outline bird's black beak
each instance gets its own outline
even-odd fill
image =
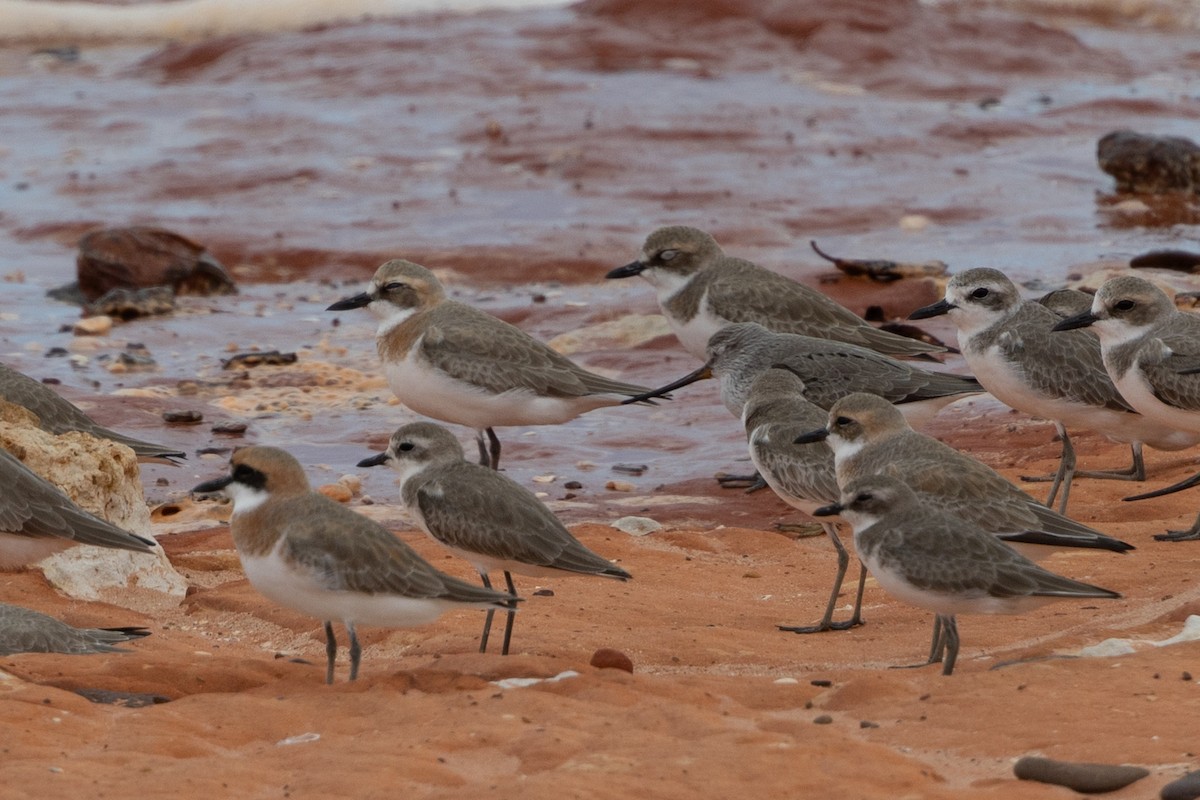
[[[194,487],[190,492],[202,494],[218,492],[224,489],[233,482],[233,478],[230,474],[222,477],[210,480],[202,483]]]
[[[1198,473],[1178,483],[1163,488],[1140,494],[1123,498],[1124,501],[1135,501],[1163,496],[1187,489],[1200,484],[1200,473]]]
[[[814,509],[812,513],[813,516],[832,516],[840,514],[844,510],[844,506],[840,503],[835,503],[823,506]]]
[[[626,265],[614,269],[607,273],[605,279],[618,279],[636,276],[640,274],[647,266],[640,261],[634,261]]]
[[[327,307],[326,311],[337,311],[355,309],[364,307],[370,304],[374,298],[368,293],[364,292],[338,301]]]
[[[1062,320],[1052,327],[1051,331],[1062,331],[1088,327],[1099,319],[1090,310]]]
[[[712,378],[713,374],[709,364],[705,365],[689,374],[665,386],[621,400],[621,404],[630,404],[649,401],[656,398],[664,397],[671,391],[704,379]]]
[[[385,451],[357,462],[357,467],[364,468],[379,466],[386,464],[390,458],[387,452]]]
[[[793,441],[794,444],[805,444],[825,441],[829,434],[828,429],[822,428],[798,435]]]
[[[915,310],[908,315],[908,320],[919,320],[943,315],[958,307],[944,299],[939,302],[922,307]]]

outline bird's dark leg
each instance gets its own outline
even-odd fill
[[[495,609],[487,609],[484,626],[481,636],[479,650],[480,654],[486,652],[491,627],[493,622]],[[485,588],[491,589],[492,585],[487,574],[481,572],[482,583]]]
[[[337,645],[331,621],[327,620],[324,623],[324,628],[326,639],[327,671],[326,672],[326,685],[332,685],[334,676],[334,667],[337,651]]]
[[[511,638],[516,613],[515,607],[507,611],[507,615],[502,650],[502,655],[508,655]],[[504,571],[508,592],[515,598],[517,597],[515,586],[510,571]]]
[[[488,465],[494,470],[498,470],[500,461],[501,445],[500,441],[492,428],[490,427],[485,430],[490,443],[490,460]]]
[[[862,594],[865,581],[865,567],[860,578],[856,605],[851,619],[844,622],[832,623],[832,617],[849,562],[849,555],[837,534],[835,525],[829,523],[822,523],[823,528],[833,543],[837,554],[837,575],[822,619],[816,626],[778,626],[780,630],[800,634],[823,632],[829,630],[847,630],[863,623],[860,616]]]
[[[357,679],[361,657],[361,647],[356,634],[356,630],[354,624],[346,621],[345,625],[348,632],[350,643],[350,671],[349,680],[353,681]]]
[[[945,656],[942,674],[947,676],[952,674],[959,648],[959,637],[955,615],[938,615],[942,622],[944,637],[946,641]]]
[[[1169,530],[1164,534],[1157,534],[1153,536],[1156,541],[1166,541],[1175,542],[1200,540],[1200,516],[1198,516],[1191,528],[1184,530]]]
[[[717,482],[721,488],[730,489],[745,488],[745,493],[750,494],[768,487],[768,485],[759,472],[749,475],[735,475],[721,474],[716,477]]]
[[[476,433],[476,440],[480,458],[479,463],[483,466],[490,466],[491,462],[484,431],[479,429]]]

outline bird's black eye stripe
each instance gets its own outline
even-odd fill
[[[264,488],[266,483],[266,475],[260,471],[248,466],[244,464],[239,464],[234,468],[232,476],[234,481],[251,488],[260,490]]]
[[[399,451],[406,452],[412,451],[415,447],[414,443],[408,442],[403,442],[397,448]]]

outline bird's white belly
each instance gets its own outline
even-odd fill
[[[1039,606],[1049,599],[1039,597],[1019,597],[997,598],[984,593],[969,595],[944,593],[921,589],[906,581],[902,575],[881,565],[880,560],[872,553],[864,553],[856,538],[856,548],[861,560],[883,589],[891,596],[903,602],[941,614],[979,613],[986,614],[1011,614]]]
[[[414,412],[435,419],[469,426],[477,430],[500,426],[555,424],[565,422],[589,410],[619,403],[619,398],[609,395],[597,395],[578,397],[543,397],[526,390],[511,390],[496,394],[457,378],[429,365],[410,352],[403,361],[385,363],[385,376],[398,399]],[[496,369],[507,368],[502,364],[497,364]]]
[[[685,350],[702,361],[707,361],[706,349],[709,340],[713,334],[730,324],[729,321],[712,313],[708,305],[707,292],[700,300],[697,313],[690,320],[684,321],[674,317],[667,312],[664,305],[664,313],[670,326]],[[668,299],[660,296],[660,304]]]

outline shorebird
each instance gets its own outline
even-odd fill
[[[834,454],[838,485],[843,489],[856,479],[877,474],[892,475],[910,486],[927,505],[958,516],[1016,546],[1029,557],[1040,558],[1049,554],[1051,548],[1078,547],[1124,552],[1134,547],[1075,521],[1039,503],[988,466],[931,437],[912,430],[898,409],[876,395],[858,393],[846,396],[831,406],[825,426],[796,437],[798,443],[826,440]]]
[[[493,469],[466,461],[462,447],[448,429],[432,423],[420,422],[403,426],[393,434],[386,451],[358,462],[358,467],[389,466],[401,476],[401,498],[422,529],[437,542],[476,567],[484,586],[491,589],[489,573],[502,570],[510,594],[516,595],[512,572],[533,577],[576,575],[592,575],[626,581],[631,574],[588,549],[571,534],[550,510],[525,488]],[[515,610],[508,611],[501,654],[508,655]],[[494,611],[489,609],[480,641],[480,652],[486,651]]]
[[[1106,281],[1098,290],[1090,309],[1058,323],[1053,330],[1065,331],[1091,326],[1098,335],[1106,369],[1123,397],[1139,412],[1162,425],[1193,434],[1200,433],[1200,375],[1195,371],[1200,362],[1200,315],[1179,311],[1166,293],[1147,280],[1134,276],[1119,276]],[[1200,539],[1200,521],[1199,517],[1189,530],[1169,531],[1156,539],[1175,541]],[[1136,499],[1164,494],[1166,490],[1139,495]]]
[[[647,239],[637,260],[607,273],[606,279],[618,279],[641,275],[656,289],[660,308],[685,350],[700,359],[706,358],[706,346],[712,335],[730,323],[755,322],[775,332],[798,334],[858,345],[890,356],[913,357],[945,352],[944,348],[875,328],[846,308],[817,291],[749,261],[726,255],[711,235],[694,227],[672,226],[655,230]]]
[[[1137,413],[1121,396],[1105,368],[1098,338],[1085,331],[1051,332],[1062,319],[1039,301],[1021,299],[1018,289],[1006,275],[994,269],[978,268],[959,272],[949,280],[943,300],[910,313],[910,319],[923,319],[944,314],[957,326],[960,351],[984,388],[1004,404],[1035,417],[1053,421],[1062,441],[1062,453],[1046,504],[1052,506],[1061,486],[1060,513],[1065,513],[1074,476],[1144,481],[1145,477],[1142,443],[1164,450],[1178,450],[1200,442],[1200,435],[1178,431]],[[1122,471],[1076,471],[1075,451],[1067,427],[1083,427],[1132,446],[1132,466]],[[1057,296],[1054,303],[1077,303],[1077,298]]]
[[[174,459],[186,458],[185,453],[118,433],[98,424],[77,407],[57,394],[40,382],[0,363],[0,398],[25,408],[39,418],[41,428],[51,434],[57,435],[70,431],[77,431],[113,441],[131,448],[140,460],[159,460],[175,463]]]
[[[517,597],[470,584],[436,570],[407,545],[382,526],[312,490],[299,462],[283,449],[254,445],[233,452],[230,475],[201,483],[191,491],[201,493],[223,491],[234,501],[230,532],[249,582],[269,600],[323,620],[326,639],[326,684],[332,684],[337,646],[331,621],[341,620],[350,640],[350,680],[356,680],[361,656],[356,624],[403,627],[427,624],[452,608],[511,609]]]
[[[837,501],[839,495],[832,452],[820,443],[798,445],[793,442],[797,435],[824,424],[828,412],[804,398],[804,381],[785,368],[767,369],[752,382],[743,409],[743,425],[746,432],[751,460],[768,486],[789,505],[811,516],[817,508]],[[820,521],[821,527],[834,545],[837,555],[837,573],[822,619],[814,626],[778,626],[782,630],[801,634],[837,630],[846,630],[861,624],[861,604],[865,582],[865,567],[861,572],[853,611],[848,621],[834,622],[832,617],[849,563],[849,556],[838,535],[834,521]]]
[[[387,378],[395,395],[412,411],[439,420],[468,426],[476,430],[481,463],[498,469],[501,445],[493,427],[558,424],[597,408],[619,404],[622,398],[645,392],[645,388],[591,373],[516,327],[469,306],[448,299],[439,280],[424,267],[399,259],[386,262],[378,269],[366,291],[330,305],[327,310],[343,310],[367,307],[380,319],[375,343]]]
[[[125,531],[82,509],[56,487],[29,469],[7,451],[0,447],[0,484],[6,488],[0,495],[0,570],[11,570],[38,561],[77,544],[83,544],[148,553],[157,545],[154,541]]]
[[[900,479],[882,474],[858,478],[845,485],[839,502],[816,510],[817,515],[841,514],[853,527],[856,552],[883,589],[900,600],[934,612],[936,624],[929,662],[935,663],[944,645],[943,675],[952,675],[960,645],[956,617],[961,613],[1016,614],[1057,598],[1119,599],[1118,593],[1057,575],[1035,564],[983,529],[958,516],[931,506]]]
[[[117,652],[126,652],[119,644],[149,635],[149,631],[140,627],[127,627],[98,629],[76,628],[42,613],[10,604],[0,603],[0,657],[23,653],[54,653],[78,655]]]
[[[915,424],[923,424],[944,406],[965,396],[982,392],[982,387],[971,377],[931,371],[858,346],[806,336],[773,332],[756,323],[738,323],[721,328],[708,342],[705,365],[671,384],[627,399],[624,403],[645,401],[706,378],[719,378],[722,402],[733,415],[740,418],[750,385],[763,372],[775,366],[787,367],[804,382],[806,399],[825,409],[842,396],[857,391],[872,392],[900,405]]]

